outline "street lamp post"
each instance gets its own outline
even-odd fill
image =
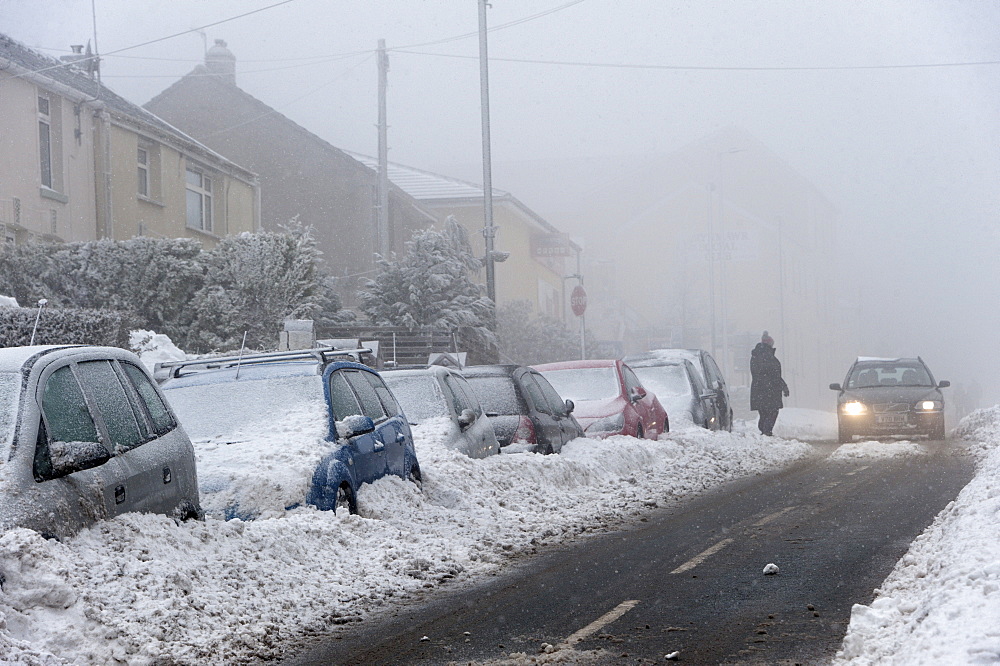
[[[483,231],[485,244],[487,296],[496,304],[496,296],[494,254],[494,242],[496,231],[493,221],[491,162],[491,151],[489,101],[488,66],[487,39],[487,0],[479,0],[479,26],[482,138],[483,181],[485,226]]]

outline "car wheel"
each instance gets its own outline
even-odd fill
[[[350,514],[358,514],[357,506],[354,494],[349,486],[345,483],[338,487],[335,507],[335,511],[343,508],[347,508]]]
[[[932,440],[945,440],[946,438],[945,424],[942,418],[939,423],[935,425],[934,429],[931,431],[930,438]]]
[[[641,439],[645,437],[645,433],[644,428],[641,422],[637,424],[636,433],[636,437]]]
[[[853,442],[854,435],[850,431],[846,429],[838,422],[838,439],[840,443],[848,443]]]
[[[406,479],[416,485],[418,489],[422,489],[422,478],[419,466],[415,463],[410,466]]]

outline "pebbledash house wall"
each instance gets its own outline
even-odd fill
[[[146,108],[227,157],[259,173],[262,228],[275,230],[296,216],[301,223],[312,227],[328,273],[339,278],[335,286],[348,307],[355,305],[362,280],[373,276],[376,266],[376,173],[239,88],[235,82],[235,60],[222,43],[217,43],[206,60],[208,66],[199,66],[148,102]],[[397,187],[389,186],[389,244],[392,252],[402,253],[413,232],[444,219],[424,209]],[[211,58],[221,54],[223,68]]]

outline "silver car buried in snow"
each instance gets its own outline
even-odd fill
[[[119,348],[87,346],[37,346],[0,349],[0,531],[14,527],[27,527],[49,537],[65,537],[96,521],[131,511],[166,514],[181,518],[201,516],[193,446],[137,356]]]

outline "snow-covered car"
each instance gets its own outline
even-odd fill
[[[830,384],[830,389],[838,391],[837,408],[839,442],[851,442],[855,436],[925,436],[933,440],[942,440],[946,437],[943,393],[939,390],[951,385],[948,381],[936,382],[922,358],[887,358],[859,357],[850,368],[843,384]]]
[[[446,420],[448,431],[444,439],[445,446],[459,451],[473,458],[481,458],[496,454],[500,449],[494,429],[475,392],[460,373],[444,366],[431,366],[427,368],[383,371],[382,377],[398,400],[411,425],[423,424],[433,419]]]
[[[666,410],[675,429],[682,424],[690,424],[707,429],[718,430],[720,426],[716,413],[714,400],[717,394],[705,388],[699,374],[690,361],[684,360],[671,361],[659,359],[635,361],[629,364],[644,386],[655,394]]]
[[[583,429],[573,415],[575,406],[572,401],[563,399],[542,375],[529,367],[516,365],[483,365],[463,368],[463,374],[477,394],[494,428],[501,447],[505,448],[514,443],[528,447],[534,452],[548,454],[560,452],[563,446],[574,439],[585,436]]]
[[[719,424],[716,429],[732,431],[733,419],[733,409],[727,382],[711,354],[703,349],[689,349],[672,348],[668,349],[658,349],[647,352],[625,356],[622,361],[631,366],[636,363],[652,360],[675,361],[688,360],[698,372],[701,380],[707,390],[716,393],[711,400],[713,409],[715,413],[715,421]]]
[[[22,526],[52,537],[65,537],[94,522],[128,512],[161,513],[181,519],[201,516],[195,458],[191,442],[137,356],[119,348],[91,346],[35,346],[0,349],[0,476],[1,505],[0,530]]]
[[[607,437],[613,435],[629,435],[634,437],[655,439],[664,432],[669,431],[668,415],[654,393],[646,389],[632,370],[620,360],[579,360],[553,363],[531,366],[545,377],[561,396],[574,402],[575,406],[574,414],[588,437]]]
[[[201,479],[202,503],[206,511],[218,517],[247,519],[276,514],[303,504],[313,505],[322,510],[346,509],[357,514],[360,487],[390,474],[419,483],[421,476],[410,428],[393,395],[376,371],[362,364],[346,360],[337,350],[326,349],[297,353],[279,353],[158,364],[157,374],[169,374],[160,384],[194,443]]]

